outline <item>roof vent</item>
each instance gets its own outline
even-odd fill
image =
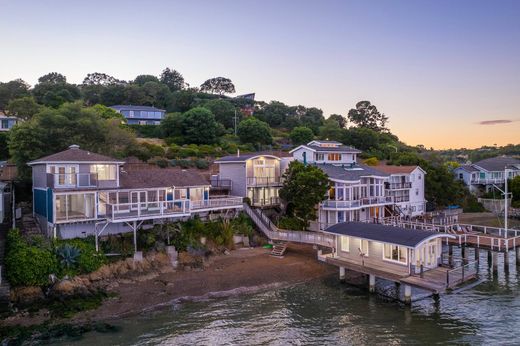
[[[70,149],[78,149],[81,147],[79,145],[73,144],[74,145],[70,145],[69,148]]]

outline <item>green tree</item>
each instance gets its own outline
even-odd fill
[[[9,158],[8,143],[8,132],[0,132],[0,160],[6,160]]]
[[[145,83],[150,82],[160,83],[160,81],[156,76],[150,75],[139,75],[134,79],[133,83],[139,85],[139,86],[143,86]]]
[[[301,126],[299,127],[295,127],[291,132],[289,136],[293,144],[296,145],[305,144],[309,142],[314,138],[314,134],[312,130],[306,127]]]
[[[66,77],[63,75],[59,73],[56,72],[52,72],[42,76],[38,79],[38,83],[43,83],[58,84],[62,84],[66,83]]]
[[[93,73],[89,73],[84,79],[82,83],[84,85],[100,85],[105,86],[115,84],[124,84],[124,82],[117,79],[112,76],[109,75],[104,73],[95,72]]]
[[[303,224],[307,227],[309,221],[317,219],[316,210],[316,205],[321,202],[326,198],[326,194],[329,189],[329,181],[328,177],[322,170],[315,166],[311,165],[305,165],[298,161],[292,161],[283,176],[284,180],[283,187],[280,189],[279,193],[286,206],[288,213],[301,220]]]
[[[14,116],[20,119],[24,120],[28,120],[34,116],[34,115],[40,111],[41,106],[35,102],[34,98],[30,96],[26,96],[24,97],[12,100],[7,104],[6,110],[9,115]]]
[[[512,206],[516,208],[520,208],[520,176],[517,176],[510,180],[509,181],[509,188],[512,194]]]
[[[291,107],[288,106],[281,102],[276,101],[272,101],[268,104],[261,102],[257,104],[257,108],[255,111],[255,115],[258,119],[267,123],[272,127],[278,127],[282,125],[286,120],[286,119],[291,112]]]
[[[365,164],[369,166],[377,166],[379,163],[379,159],[378,161],[377,157],[371,157],[369,158],[365,160],[364,159],[364,164]]]
[[[5,110],[9,102],[14,99],[24,97],[30,95],[29,89],[29,85],[24,81],[20,79],[16,79],[5,83],[0,83],[0,110]]]
[[[185,139],[186,143],[201,144],[214,144],[217,140],[218,127],[214,115],[207,109],[203,107],[196,107],[183,114],[182,126],[184,139]]]
[[[329,118],[325,120],[324,125],[319,128],[319,135],[320,139],[328,140],[341,141],[343,140],[345,130],[340,127],[338,123],[335,119],[334,119]]]
[[[389,131],[385,126],[389,118],[377,110],[376,106],[371,104],[370,101],[361,101],[356,104],[356,108],[349,110],[348,115],[349,121],[359,127],[367,128],[379,132]]]
[[[166,69],[165,68],[161,74],[160,79],[160,80],[163,84],[167,85],[171,92],[179,91],[180,90],[184,89],[185,85],[184,77],[183,77],[181,73],[173,69],[167,68]]]
[[[238,126],[237,133],[242,143],[249,143],[253,144],[258,147],[261,145],[267,145],[272,143],[272,137],[270,128],[268,124],[253,117],[250,117],[240,122]]]
[[[40,83],[35,86],[32,91],[34,97],[38,103],[50,107],[57,108],[63,104],[68,102],[72,102],[79,99],[81,97],[81,93],[78,87],[74,85],[66,83],[48,82],[43,82],[45,83]]]
[[[227,78],[221,77],[212,78],[207,80],[200,86],[200,91],[207,92],[222,95],[226,93],[235,93],[235,87],[231,80]]]
[[[177,138],[177,141],[182,140],[182,135],[183,121],[184,117],[182,113],[168,113],[162,121],[160,126],[164,137],[169,138]]]
[[[234,128],[234,123],[235,111],[237,116],[237,125],[240,121],[240,117],[241,113],[236,111],[235,106],[231,103],[225,100],[219,99],[213,99],[215,100],[210,100],[203,103],[202,106],[210,110],[214,115],[216,120],[220,123],[226,128]]]
[[[168,87],[162,83],[150,81],[144,84],[141,88],[144,93],[146,101],[142,104],[149,105],[164,108],[170,103],[171,103],[172,95]]]
[[[327,120],[333,120],[337,122],[340,128],[346,128],[347,126],[347,119],[343,116],[339,114],[331,114]]]

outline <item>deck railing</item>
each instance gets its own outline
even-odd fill
[[[283,182],[282,181],[281,177],[247,177],[246,180],[247,186],[254,186],[259,187],[266,186],[281,186]]]
[[[174,200],[172,201],[142,202],[143,203],[129,203],[107,204],[106,207],[106,215],[108,219],[115,220],[149,218],[164,216],[189,215],[190,211],[190,207],[189,200]]]
[[[412,184],[411,182],[404,182],[402,183],[388,183],[387,188],[391,190],[403,189],[407,189],[411,188]]]
[[[446,271],[446,288],[457,286],[456,285],[463,282],[468,279],[477,275],[478,271],[479,261],[469,261],[467,263],[453,269]]]
[[[346,201],[338,200],[327,200],[322,202],[321,205],[323,208],[338,209],[344,209],[357,208],[374,205],[379,205],[392,204],[394,200],[392,196],[380,196],[376,197],[369,197],[353,200],[344,200]]]
[[[212,178],[210,181],[211,186],[212,188],[216,188],[231,189],[232,187],[232,180],[230,179],[222,179],[218,178],[216,179]]]
[[[194,211],[202,209],[220,208],[227,207],[241,207],[243,203],[243,198],[234,196],[233,197],[217,198],[210,198],[209,200],[191,201],[190,204],[190,210],[194,210]]]

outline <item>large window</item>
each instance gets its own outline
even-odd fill
[[[116,180],[116,166],[114,165],[101,164],[97,164],[95,165],[91,165],[90,169],[91,173],[93,173],[97,174],[97,179],[100,180]]]
[[[90,193],[88,194],[56,195],[56,200],[55,204],[56,208],[56,221],[71,220],[91,219],[95,217],[95,193]]]
[[[383,257],[385,260],[398,262],[402,264],[407,264],[407,250],[405,247],[388,244],[384,244],[384,253]]]
[[[323,161],[324,159],[324,154],[322,153],[315,153],[315,161]]]
[[[331,161],[340,161],[341,159],[341,154],[337,153],[329,153],[328,156],[328,160]]]
[[[345,252],[349,252],[350,250],[350,237],[346,236],[340,236],[340,247],[341,251]]]

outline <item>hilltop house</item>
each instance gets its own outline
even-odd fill
[[[119,233],[131,231],[135,233],[142,224],[187,218],[195,214],[205,214],[219,210],[242,209],[242,198],[232,197],[210,199],[209,195],[210,183],[196,171],[173,169],[150,168],[145,170],[127,170],[124,161],[83,150],[76,145],[71,145],[67,150],[38,159],[29,163],[32,168],[33,192],[33,214],[43,230],[50,236],[65,238],[82,237],[95,234],[96,238],[103,233]]]
[[[505,181],[505,170],[508,169],[508,179],[512,179],[516,176],[520,175],[520,160],[512,157],[504,156],[485,159],[472,164],[459,166],[453,171],[457,179],[463,181],[468,187],[471,192],[477,194],[483,191],[489,191],[493,185],[503,185]]]
[[[219,175],[212,178],[212,186],[227,186],[232,195],[237,196],[248,197],[254,207],[266,207],[279,205],[279,196],[278,192],[282,185],[282,175],[293,157],[282,157],[279,155],[256,153],[252,154],[243,154],[237,153],[237,155],[232,155],[223,157],[214,162],[219,165]]]
[[[421,216],[426,211],[425,188],[425,177],[426,173],[420,166],[402,166],[380,165],[373,168],[388,174],[389,178],[385,185],[386,196],[391,196],[395,204],[394,208],[398,211],[401,216],[414,218],[413,217]]]
[[[9,131],[12,127],[18,123],[19,119],[16,117],[8,116],[6,115],[2,112],[0,112],[0,132],[2,132]]]
[[[159,125],[164,118],[165,114],[165,110],[159,109],[154,107],[146,106],[119,105],[118,105],[116,105],[109,107],[116,111],[124,116],[127,120],[127,124],[148,125]]]

